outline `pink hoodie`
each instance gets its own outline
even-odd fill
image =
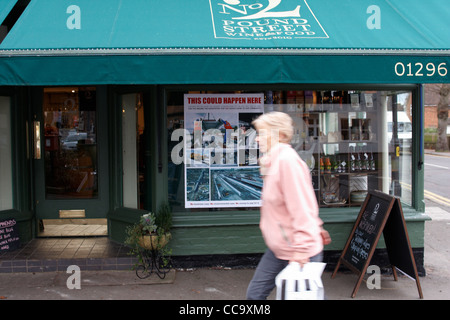
[[[310,174],[306,164],[289,144],[277,143],[261,161],[264,185],[263,184],[260,227],[266,244],[276,257],[283,260],[302,260],[316,255],[323,250],[323,242],[321,234],[322,221],[319,217],[317,200],[313,189]]]

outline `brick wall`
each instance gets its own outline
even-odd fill
[[[424,109],[424,127],[427,128],[436,128],[438,127],[437,110],[437,106],[425,106]],[[450,110],[449,112],[449,119],[450,117]]]
[[[439,89],[442,84],[426,84],[424,88],[424,94],[425,92],[424,101],[424,128],[438,128],[437,109],[437,105],[439,102],[440,97],[439,94]],[[450,116],[450,109],[449,111],[449,118]]]
[[[424,127],[427,128],[437,128],[438,126],[437,111],[437,107],[435,106],[425,106],[424,109]]]

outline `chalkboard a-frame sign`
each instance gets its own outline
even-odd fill
[[[12,218],[9,218],[5,220],[0,220],[0,252],[11,251],[18,249],[20,246],[19,234],[16,223],[17,224],[16,220]]]
[[[352,294],[352,298],[355,297],[364,276],[368,267],[382,232],[384,237],[386,248],[393,272],[394,280],[397,281],[397,270],[415,280],[418,290],[420,299],[423,299],[423,297],[416,266],[408,235],[401,205],[400,199],[386,194],[379,191],[370,191],[366,197],[356,221],[333,273],[331,278],[334,278],[339,268],[341,263],[360,276],[359,277]]]

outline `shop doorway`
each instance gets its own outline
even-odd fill
[[[38,236],[45,237],[60,236],[104,236],[108,235],[106,219],[109,201],[108,180],[108,138],[107,133],[106,94],[94,87],[51,87],[37,89],[34,95],[34,120],[32,124],[33,140],[35,203],[36,216],[38,220]]]
[[[144,94],[141,92],[118,94],[121,110],[121,134],[122,146],[121,150],[122,158],[122,182],[123,206],[128,208],[137,209],[144,209],[148,208],[147,202],[148,202],[146,187],[146,162],[148,153],[146,153],[146,138],[144,108]]]

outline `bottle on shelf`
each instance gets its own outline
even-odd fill
[[[333,158],[332,165],[332,171],[336,173],[340,172],[339,171],[338,169],[339,167],[339,155],[340,154],[336,153]]]
[[[340,162],[341,170],[342,173],[346,173],[347,171],[347,164],[346,159],[345,161],[346,156],[344,156],[342,162]]]
[[[373,156],[373,152],[371,149],[370,156],[370,169],[373,171],[377,170],[376,169],[375,161]]]
[[[356,159],[356,163],[355,168],[356,166],[356,171],[362,171],[363,169],[362,164],[362,160],[360,154],[360,147],[355,147],[355,150],[357,154]]]
[[[364,170],[369,170],[371,169],[370,164],[369,156],[367,151],[368,150],[364,151],[363,155],[364,157],[363,161],[364,163],[363,168],[364,166]]]
[[[325,160],[325,172],[327,173],[331,173],[331,162],[329,157],[326,157]]]
[[[356,172],[356,159],[354,153],[355,150],[354,147],[350,147],[350,172]]]
[[[341,161],[340,157],[341,156],[337,155],[337,165],[338,163],[337,171],[338,173],[342,173],[345,172],[343,168],[343,165],[344,161]]]

